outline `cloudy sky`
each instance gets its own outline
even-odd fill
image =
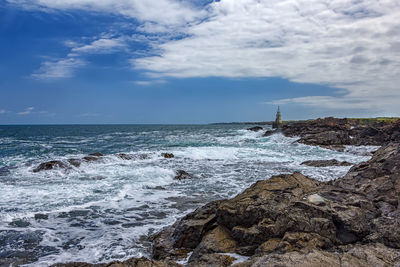
[[[392,0],[146,0],[0,0],[0,124],[17,123],[202,123],[226,121],[253,121],[272,120],[278,104],[282,110],[284,119],[306,119],[332,115],[341,117],[400,116],[400,1]]]

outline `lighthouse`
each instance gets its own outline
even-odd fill
[[[281,128],[282,125],[281,114],[279,106],[278,107],[278,108],[275,121],[272,126],[273,128],[277,129]]]

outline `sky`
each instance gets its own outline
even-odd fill
[[[281,108],[283,120],[305,119],[330,116],[355,117],[400,116],[400,0],[145,0],[0,0],[0,124],[45,124],[136,123],[140,124],[203,123],[242,121],[273,121],[277,107]]]

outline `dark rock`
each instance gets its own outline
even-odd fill
[[[281,131],[279,130],[270,130],[266,131],[263,135],[263,137],[268,137]]]
[[[134,157],[131,155],[123,153],[121,153],[117,154],[118,157],[125,160],[132,160]]]
[[[103,154],[99,152],[97,152],[89,154],[89,156],[101,157],[104,156]]]
[[[255,127],[251,127],[246,130],[257,132],[263,130],[263,128],[259,126],[253,126]]]
[[[13,220],[13,221],[9,223],[9,225],[14,227],[23,228],[27,227],[31,224],[28,221],[20,219],[16,219],[18,220]]]
[[[71,165],[75,167],[80,167],[81,163],[81,160],[80,159],[76,159],[72,158],[73,159],[68,159],[67,162]]]
[[[306,161],[301,163],[301,165],[304,165],[316,167],[320,167],[337,166],[349,166],[353,165],[353,164],[346,161],[338,161],[335,159],[331,159],[333,160],[312,160]]]
[[[46,214],[42,214],[38,213],[34,215],[35,220],[46,220],[48,219],[48,215]]]
[[[161,156],[165,158],[174,158],[174,154],[170,153],[162,153]]]
[[[193,178],[193,175],[190,174],[183,170],[177,170],[176,172],[176,176],[173,178],[176,179],[180,180],[185,179],[189,179]]]
[[[50,161],[42,163],[32,171],[35,172],[39,172],[45,170],[51,170],[55,168],[67,168],[68,166],[64,163],[60,161],[56,160],[52,161]]]
[[[377,122],[370,124],[365,124],[363,120],[351,119],[338,119],[330,117],[329,118],[313,120],[311,121],[290,123],[283,125],[281,130],[283,134],[290,137],[299,136],[300,138],[298,142],[310,145],[314,145],[336,150],[343,151],[345,145],[382,145],[391,142],[400,142],[400,120],[393,123],[389,122]]]
[[[217,256],[221,253],[235,253],[253,257],[235,266],[318,266],[322,264],[330,266],[343,266],[344,262],[350,266],[392,266],[400,263],[400,211],[399,206],[400,184],[400,144],[391,143],[378,150],[369,161],[354,166],[345,177],[326,183],[316,181],[299,173],[274,176],[265,181],[259,181],[234,198],[210,203],[196,210],[154,236],[153,256],[157,259],[178,259],[177,251],[194,250],[188,264],[193,266],[222,265]]]

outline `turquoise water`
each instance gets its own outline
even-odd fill
[[[287,138],[281,135],[262,137],[262,132],[255,133],[246,130],[247,125],[100,125],[78,126],[0,126],[0,263],[25,262],[33,266],[46,266],[53,263],[71,261],[102,262],[133,257],[148,256],[150,246],[145,237],[172,223],[178,218],[211,200],[230,197],[242,191],[254,182],[277,174],[298,171],[322,181],[333,179],[345,175],[349,167],[314,168],[300,165],[305,160],[334,158],[356,163],[369,159],[363,153],[374,148],[358,148],[348,147],[347,152],[336,152],[295,143],[296,138]],[[68,158],[78,158],[98,151],[106,155],[98,162],[83,162],[81,166],[33,173],[33,169],[46,160],[60,160],[66,163]],[[180,169],[190,172],[195,178],[181,181],[174,179],[175,171]],[[117,153],[126,153],[134,156],[146,154],[145,158],[137,157],[131,161],[118,158]],[[166,159],[160,155],[164,152],[173,153],[176,158]]]

